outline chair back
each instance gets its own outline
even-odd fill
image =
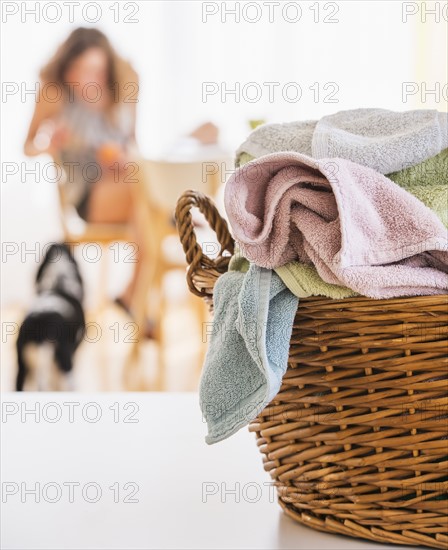
[[[139,163],[139,167],[147,195],[155,207],[172,215],[178,198],[188,189],[195,189],[205,194],[214,196],[223,181],[227,165],[226,159],[198,162],[173,162],[143,159]]]

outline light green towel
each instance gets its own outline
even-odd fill
[[[359,295],[358,293],[346,287],[331,284],[322,280],[314,265],[302,263],[295,261],[275,269],[275,271],[282,280],[286,287],[297,297],[302,298],[312,296],[323,296],[334,299],[342,299]],[[237,246],[235,252],[230,261],[229,266],[229,271],[237,271],[245,273],[249,270],[250,264],[248,260],[242,256]]]
[[[314,266],[294,261],[275,269],[275,271],[293,294],[300,298],[312,296],[324,296],[334,299],[342,299],[359,295],[360,294],[346,287],[331,284],[324,281],[320,276]]]
[[[407,188],[417,186],[438,186],[448,183],[448,149],[444,149],[439,154],[411,167],[387,175],[387,177],[402,187]]]
[[[415,196],[428,207],[436,213],[446,227],[448,227],[448,149],[444,149],[441,153],[417,165],[387,175],[387,177]]]
[[[248,162],[255,159],[256,157],[253,156],[248,153],[244,152],[242,152],[239,156],[236,162],[236,166],[237,168],[242,166]]]

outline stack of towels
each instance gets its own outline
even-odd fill
[[[200,386],[201,407],[208,426],[207,443],[214,443],[228,437],[255,418],[278,393],[287,365],[290,338],[299,298],[318,295],[337,299],[360,295],[378,299],[406,296],[447,294],[448,288],[448,115],[430,109],[399,113],[378,109],[359,109],[339,113],[314,121],[264,125],[256,129],[237,151],[236,171],[226,183],[225,206],[238,248],[227,273],[219,277],[214,290],[214,320]]]

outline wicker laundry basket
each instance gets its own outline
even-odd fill
[[[300,300],[291,340],[288,368],[279,394],[250,426],[264,457],[264,467],[276,482],[280,505],[290,517],[315,529],[384,542],[444,549],[448,547],[448,379],[447,368],[448,296],[438,296],[377,300],[361,297],[339,300],[316,297]],[[192,292],[211,301],[215,281],[227,268],[234,244],[227,227],[210,199],[199,193],[188,191],[178,201],[176,216],[179,232],[189,266],[187,281]],[[216,259],[206,258],[196,241],[190,210],[198,206],[217,235],[222,250]]]

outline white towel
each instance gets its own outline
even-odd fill
[[[236,166],[239,166],[239,157],[243,152],[257,158],[271,153],[288,151],[301,153],[316,159],[331,158],[343,158],[373,169],[383,174],[394,172],[413,166],[436,155],[448,146],[448,115],[434,110],[418,110],[403,112],[395,112],[382,109],[357,109],[344,111],[324,117],[319,121],[302,121],[279,124],[268,124],[258,127],[237,150]]]

